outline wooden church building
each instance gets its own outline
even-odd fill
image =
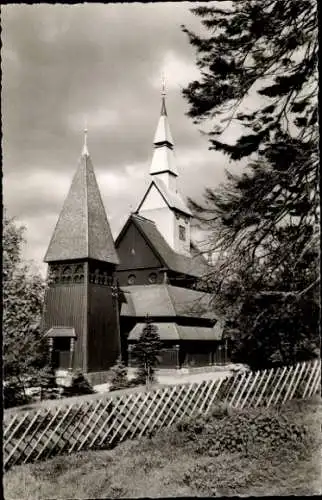
[[[163,92],[160,117],[154,139],[154,147],[150,170],[150,184],[135,212],[130,215],[114,243],[88,150],[86,134],[79,166],[64,204],[45,257],[48,267],[48,283],[43,316],[43,330],[49,341],[52,362],[56,368],[79,369],[95,380],[114,363],[120,352],[126,364],[133,365],[131,349],[140,336],[147,314],[157,327],[163,346],[160,358],[160,366],[177,368],[194,365],[205,365],[221,362],[226,354],[222,341],[222,327],[211,307],[211,295],[200,290],[201,278],[209,272],[209,266],[191,239],[191,213],[178,189],[178,172],[166,108],[165,96]]]

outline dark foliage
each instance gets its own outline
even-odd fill
[[[23,389],[22,384],[18,381],[13,379],[5,383],[3,387],[3,405],[5,409],[13,407],[27,404],[31,402],[32,398],[25,393]]]
[[[197,122],[203,121],[210,124],[209,135],[210,147],[228,155],[231,160],[248,159],[247,169],[237,176],[228,172],[225,184],[214,189],[206,189],[204,202],[189,201],[202,227],[207,230],[212,248],[219,256],[214,271],[205,278],[210,288],[216,292],[216,308],[222,311],[227,326],[226,334],[234,340],[234,360],[247,363],[254,368],[277,362],[287,363],[314,357],[318,354],[320,341],[318,329],[319,315],[319,205],[317,99],[318,80],[317,67],[318,42],[317,37],[317,3],[313,0],[259,0],[227,2],[223,0],[191,10],[199,17],[210,36],[196,35],[183,28],[197,52],[197,64],[201,72],[200,80],[191,83],[183,92],[190,105],[189,115]],[[239,126],[240,136],[229,144],[224,143],[225,133],[233,122]]]
[[[39,273],[28,263],[23,262],[22,253],[24,242],[24,227],[18,225],[16,221],[7,217],[5,212],[3,222],[3,233],[2,237],[3,251],[3,368],[4,378],[7,382],[5,400],[12,406],[29,402],[29,398],[25,394],[26,388],[34,386],[38,387],[44,372],[48,371],[48,348],[41,334],[40,323],[45,284]],[[44,380],[42,384],[44,388]]]
[[[81,371],[77,371],[72,374],[72,383],[70,387],[64,388],[62,395],[63,397],[82,395],[90,394],[94,394],[95,391],[90,383]]]
[[[158,361],[158,355],[162,345],[160,339],[157,328],[147,316],[146,320],[146,324],[140,336],[138,341],[132,350],[132,354],[137,366],[136,384],[148,384],[153,382],[155,377],[155,371]]]
[[[111,384],[109,390],[112,391],[133,387],[134,384],[133,381],[129,380],[127,376],[127,369],[122,360],[120,356],[116,363],[111,369],[112,374],[111,379]]]

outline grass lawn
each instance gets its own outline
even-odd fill
[[[100,498],[190,496],[220,496],[309,495],[322,493],[321,427],[322,417],[322,406],[320,397],[309,401],[293,401],[284,406],[280,411],[290,424],[295,424],[300,428],[307,426],[307,432],[301,443],[295,440],[285,441],[273,449],[264,443],[254,448],[253,453],[223,451],[216,456],[211,451],[211,445],[207,446],[207,428],[203,430],[202,438],[206,446],[206,451],[197,453],[198,439],[194,442],[186,438],[185,432],[180,432],[176,429],[161,432],[153,437],[125,442],[110,450],[75,453],[69,456],[56,457],[45,462],[13,467],[4,477],[4,491],[6,500],[12,499],[83,498]]]

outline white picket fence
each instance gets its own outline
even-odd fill
[[[282,404],[291,399],[307,399],[320,391],[321,360],[254,372],[241,372],[214,380],[210,380],[199,383],[175,385],[147,391],[138,391],[115,396],[107,394],[100,394],[91,399],[86,398],[76,401],[51,401],[48,407],[41,406],[27,411],[4,411],[3,453],[5,470],[16,464],[42,460],[54,455],[89,449],[105,448],[129,438],[139,437],[171,426],[183,418],[190,417],[200,412],[207,413],[217,402],[225,402],[234,407],[242,408]]]

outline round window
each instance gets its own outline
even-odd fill
[[[157,281],[157,274],[155,273],[150,273],[149,278],[149,282],[152,283],[156,283]]]
[[[133,285],[135,283],[136,277],[134,274],[132,274],[128,276],[128,283],[129,285]]]

